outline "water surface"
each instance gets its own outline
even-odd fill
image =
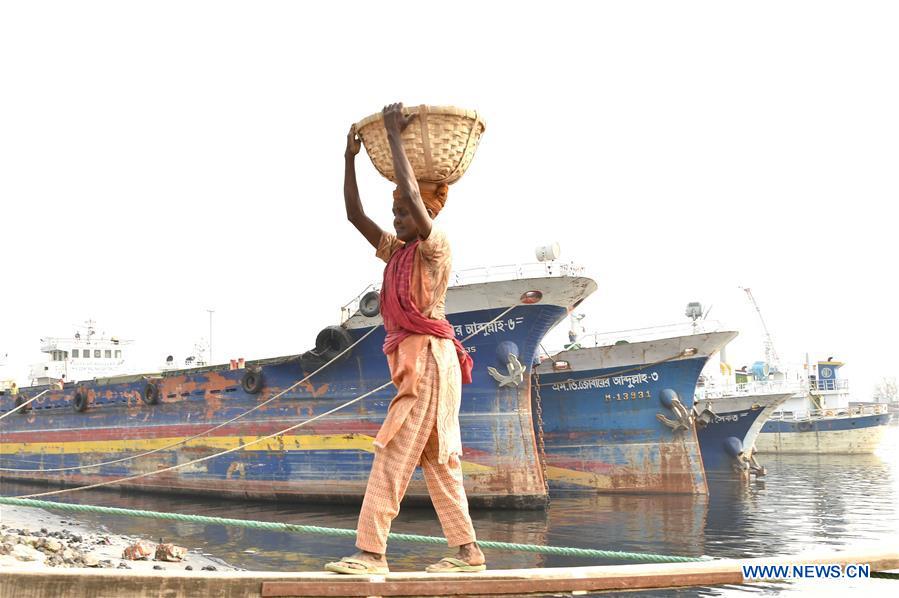
[[[877,455],[849,456],[761,456],[769,476],[747,486],[725,477],[710,479],[710,496],[660,496],[571,494],[554,498],[546,511],[477,510],[471,513],[480,538],[500,541],[679,555],[748,558],[881,542],[884,547],[896,546],[899,538],[899,427],[892,425]],[[218,526],[78,514],[77,518],[118,534],[140,535],[155,540],[160,538],[203,551],[237,567],[255,570],[306,571],[353,552],[352,540]],[[207,499],[86,491],[60,495],[53,500],[133,508],[355,529],[358,507],[222,501]],[[825,581],[630,593],[625,595],[716,596],[752,593],[803,595],[835,595],[862,588],[882,593],[897,588],[899,582],[882,580],[838,581]],[[589,559],[487,551],[491,568],[549,567],[621,563]],[[389,547],[390,566],[396,571],[417,570],[449,553],[443,547],[396,542]],[[392,531],[440,536],[440,529],[432,509],[403,508]],[[0,481],[0,494],[15,495],[47,488]]]

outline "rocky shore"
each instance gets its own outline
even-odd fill
[[[111,534],[95,529],[64,515],[60,516],[40,509],[4,506],[0,510],[0,570],[11,568],[83,567],[161,570],[173,569],[188,570],[235,570],[223,562],[189,549],[183,551],[177,544],[177,539],[159,539],[159,544],[148,539]],[[131,548],[128,552],[134,556],[149,555],[146,559],[125,558],[126,550],[139,544],[141,549]]]

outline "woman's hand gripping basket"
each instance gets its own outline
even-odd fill
[[[402,134],[402,141],[417,181],[452,184],[465,173],[473,158],[481,136],[485,130],[485,124],[476,111],[446,106],[421,106],[405,109],[413,118]],[[381,175],[396,183],[392,157],[383,120],[383,115],[379,112],[362,120],[355,125],[355,130],[361,139],[372,162]]]

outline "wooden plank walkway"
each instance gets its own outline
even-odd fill
[[[262,572],[142,571],[110,569],[50,569],[42,570],[8,569],[0,570],[0,598],[75,597],[103,598],[210,597],[221,598],[311,596],[419,596],[494,595],[587,592],[610,590],[629,590],[743,583],[741,565],[791,564],[869,564],[872,572],[899,568],[899,549],[862,548],[838,552],[819,552],[785,556],[739,560],[725,559],[707,562],[508,570],[496,570],[470,574],[429,574],[422,572],[392,573],[386,576],[346,576],[324,572],[296,573]]]

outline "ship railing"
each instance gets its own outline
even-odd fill
[[[615,345],[621,342],[636,342],[719,331],[724,329],[722,322],[715,320],[702,320],[695,323],[689,322],[683,322],[631,329],[612,331],[590,332],[580,335],[578,341],[581,347],[589,346],[588,340],[592,340],[594,347]]]
[[[848,390],[849,386],[849,381],[845,379],[839,379],[835,380],[823,380],[809,381],[809,390],[814,391],[825,391]]]
[[[450,276],[450,286],[458,286],[478,283],[536,278],[571,276],[582,276],[585,268],[574,263],[568,263],[553,261],[546,262],[479,267],[454,271]]]
[[[888,413],[888,407],[885,405],[871,403],[873,404],[861,404],[853,405],[847,408],[827,409],[816,409],[805,412],[777,412],[773,413],[770,419],[780,421],[797,421],[797,422],[821,419],[827,417],[847,417],[867,415],[879,415]]]
[[[499,265],[456,270],[451,273],[449,283],[451,287],[480,283],[535,278],[574,276],[582,276],[585,268],[572,262],[566,263],[554,261],[536,263]],[[341,324],[347,320],[355,314],[364,295],[371,291],[380,291],[380,283],[371,283],[350,301],[341,307]]]
[[[364,288],[361,292],[345,305],[341,306],[341,316],[340,323],[342,324],[358,311],[362,297],[371,291],[379,291],[381,286],[371,283]]]
[[[769,381],[751,381],[742,383],[718,385],[711,384],[697,389],[697,397],[702,398],[717,398],[749,396],[753,395],[786,393],[793,394],[800,392],[801,386],[798,382],[786,380],[771,380]]]

